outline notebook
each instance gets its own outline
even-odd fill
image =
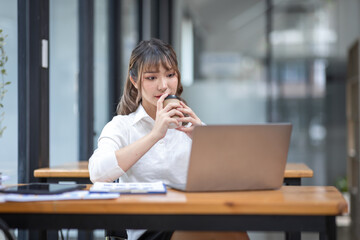
[[[284,123],[278,124],[273,123],[269,124],[237,125],[220,125],[198,126],[194,129],[193,138],[187,176],[187,183],[183,185],[170,185],[170,187],[180,190],[192,192],[213,191],[224,191],[274,189],[279,188],[283,183],[284,174],[290,141],[292,125],[288,123]]]

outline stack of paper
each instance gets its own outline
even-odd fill
[[[66,200],[89,199],[112,199],[117,198],[121,195],[118,193],[110,193],[112,194],[106,193],[107,194],[99,193],[91,193],[88,191],[82,190],[80,191],[73,191],[60,194],[45,195],[25,194],[2,194],[1,198],[2,197],[4,201],[20,202],[41,201],[45,201]]]
[[[140,194],[145,193],[166,193],[167,191],[166,186],[161,181],[159,182],[141,182],[119,183],[115,183],[97,182],[90,188],[90,192],[95,193],[113,193],[111,192],[120,193],[125,193],[132,194],[136,193]]]

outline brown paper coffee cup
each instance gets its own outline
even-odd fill
[[[163,105],[164,108],[170,103],[176,102],[174,103],[179,103],[180,99],[180,98],[175,95],[168,95],[164,100]],[[180,121],[179,125],[177,125],[173,123],[172,122],[169,126],[169,129],[171,129],[179,127],[183,124]],[[175,115],[171,118],[179,118],[179,116]]]

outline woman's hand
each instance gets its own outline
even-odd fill
[[[154,126],[152,130],[152,134],[159,140],[163,138],[165,136],[170,124],[172,123],[179,126],[180,120],[184,116],[182,112],[177,109],[182,108],[181,104],[175,103],[169,103],[164,109],[163,105],[164,99],[170,94],[163,94],[159,99],[157,102],[157,106],[156,117]],[[175,115],[176,115],[180,117],[181,118],[171,118]]]
[[[194,127],[202,124],[202,122],[201,121],[193,111],[193,110],[184,103],[181,100],[180,102],[181,108],[178,108],[178,110],[182,112],[184,116],[185,114],[188,116],[177,119],[181,122],[187,122],[191,123],[191,126],[187,126],[185,127],[183,126],[175,129],[184,132],[191,138],[192,138]]]

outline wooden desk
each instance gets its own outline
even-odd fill
[[[202,193],[184,193],[170,189],[166,195],[121,195],[118,199],[108,200],[84,200],[52,201],[20,203],[10,202],[0,203],[0,217],[12,228],[39,229],[59,229],[63,228],[92,229],[130,229],[194,230],[231,231],[283,231],[294,232],[307,231],[320,233],[320,239],[335,240],[336,236],[335,216],[343,214],[348,211],[346,202],[339,191],[334,187],[298,186],[283,186],[278,190],[230,192]]]
[[[286,166],[284,176],[284,183],[287,185],[301,185],[301,179],[304,178],[312,178],[313,176],[313,170],[309,168],[306,164],[302,163],[287,163]]]
[[[40,179],[41,182],[49,182],[70,181],[74,181],[80,183],[90,183],[89,177],[88,166],[88,161],[81,161],[83,162],[70,163],[66,164],[56,167],[48,168],[44,168],[38,169],[34,171],[34,176]],[[287,163],[284,176],[284,183],[287,185],[301,185],[301,178],[311,178],[313,175],[313,171],[306,165],[302,163]]]

